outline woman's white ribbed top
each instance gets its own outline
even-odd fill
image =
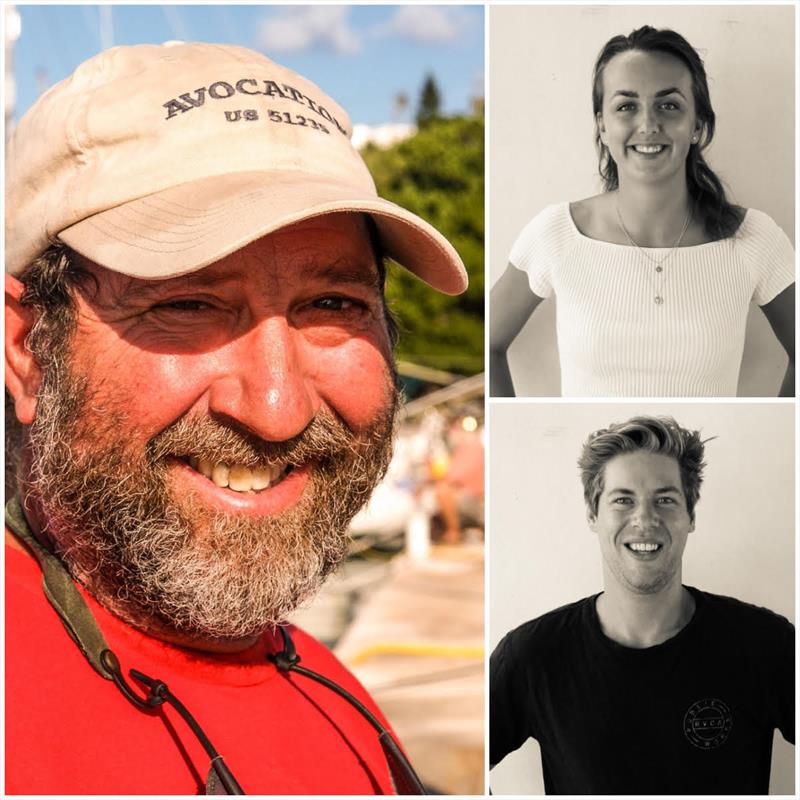
[[[576,228],[567,203],[548,206],[523,229],[512,249],[509,261],[528,273],[531,290],[542,299],[556,294],[557,335],[564,396],[631,396],[644,397],[735,396],[744,343],[746,319],[751,298],[763,306],[795,281],[794,252],[786,235],[768,215],[750,208],[735,236],[701,245],[676,248],[663,264],[662,272],[638,248],[589,239]],[[669,253],[670,248],[644,248],[645,252],[657,262]]]

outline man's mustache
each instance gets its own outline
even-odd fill
[[[356,436],[346,425],[327,410],[320,410],[300,434],[284,441],[267,441],[245,430],[234,427],[235,423],[222,422],[206,416],[183,417],[149,441],[146,454],[154,464],[169,456],[185,459],[192,457],[216,463],[236,464],[253,469],[290,464],[297,466],[309,461],[325,461],[352,449]]]

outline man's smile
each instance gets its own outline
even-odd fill
[[[664,547],[662,543],[646,540],[633,540],[622,543],[629,554],[637,560],[652,560],[658,557]]]
[[[196,466],[183,459],[171,458],[170,462],[175,466],[174,476],[179,494],[190,491],[204,504],[223,512],[251,514],[257,516],[266,516],[280,514],[295,505],[304,493],[313,468],[313,462],[307,462],[299,466],[289,465],[263,469],[252,469],[238,465],[231,466],[194,459]],[[266,481],[269,477],[268,485],[262,486]]]
[[[237,464],[216,463],[207,459],[190,456],[187,461],[191,467],[212,481],[216,486],[238,492],[247,493],[258,492],[276,485],[288,475],[293,468],[292,464],[277,465],[270,467],[250,468],[246,466]]]

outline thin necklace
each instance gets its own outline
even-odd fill
[[[694,212],[694,207],[690,208],[686,218],[680,235],[675,243],[661,259],[655,259],[640,246],[633,238],[627,229],[624,223],[619,205],[618,196],[615,205],[619,223],[622,230],[630,243],[650,262],[655,265],[655,271],[658,275],[660,280],[660,285],[656,287],[656,293],[654,297],[654,301],[656,305],[661,305],[664,301],[664,294],[663,289],[665,282],[664,264],[669,259],[680,244],[688,228]]]

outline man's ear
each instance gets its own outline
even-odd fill
[[[586,507],[586,517],[587,523],[590,529],[594,532],[596,532],[597,518],[596,514],[588,504]]]
[[[601,141],[605,145],[607,145],[606,138],[606,131],[604,123],[603,118],[602,112],[597,112],[595,116],[597,128]]]
[[[5,378],[6,386],[14,400],[16,416],[21,424],[30,425],[35,417],[37,392],[41,381],[41,371],[26,343],[34,319],[33,312],[30,308],[23,307],[20,301],[23,293],[23,284],[16,278],[6,274],[5,281]]]

